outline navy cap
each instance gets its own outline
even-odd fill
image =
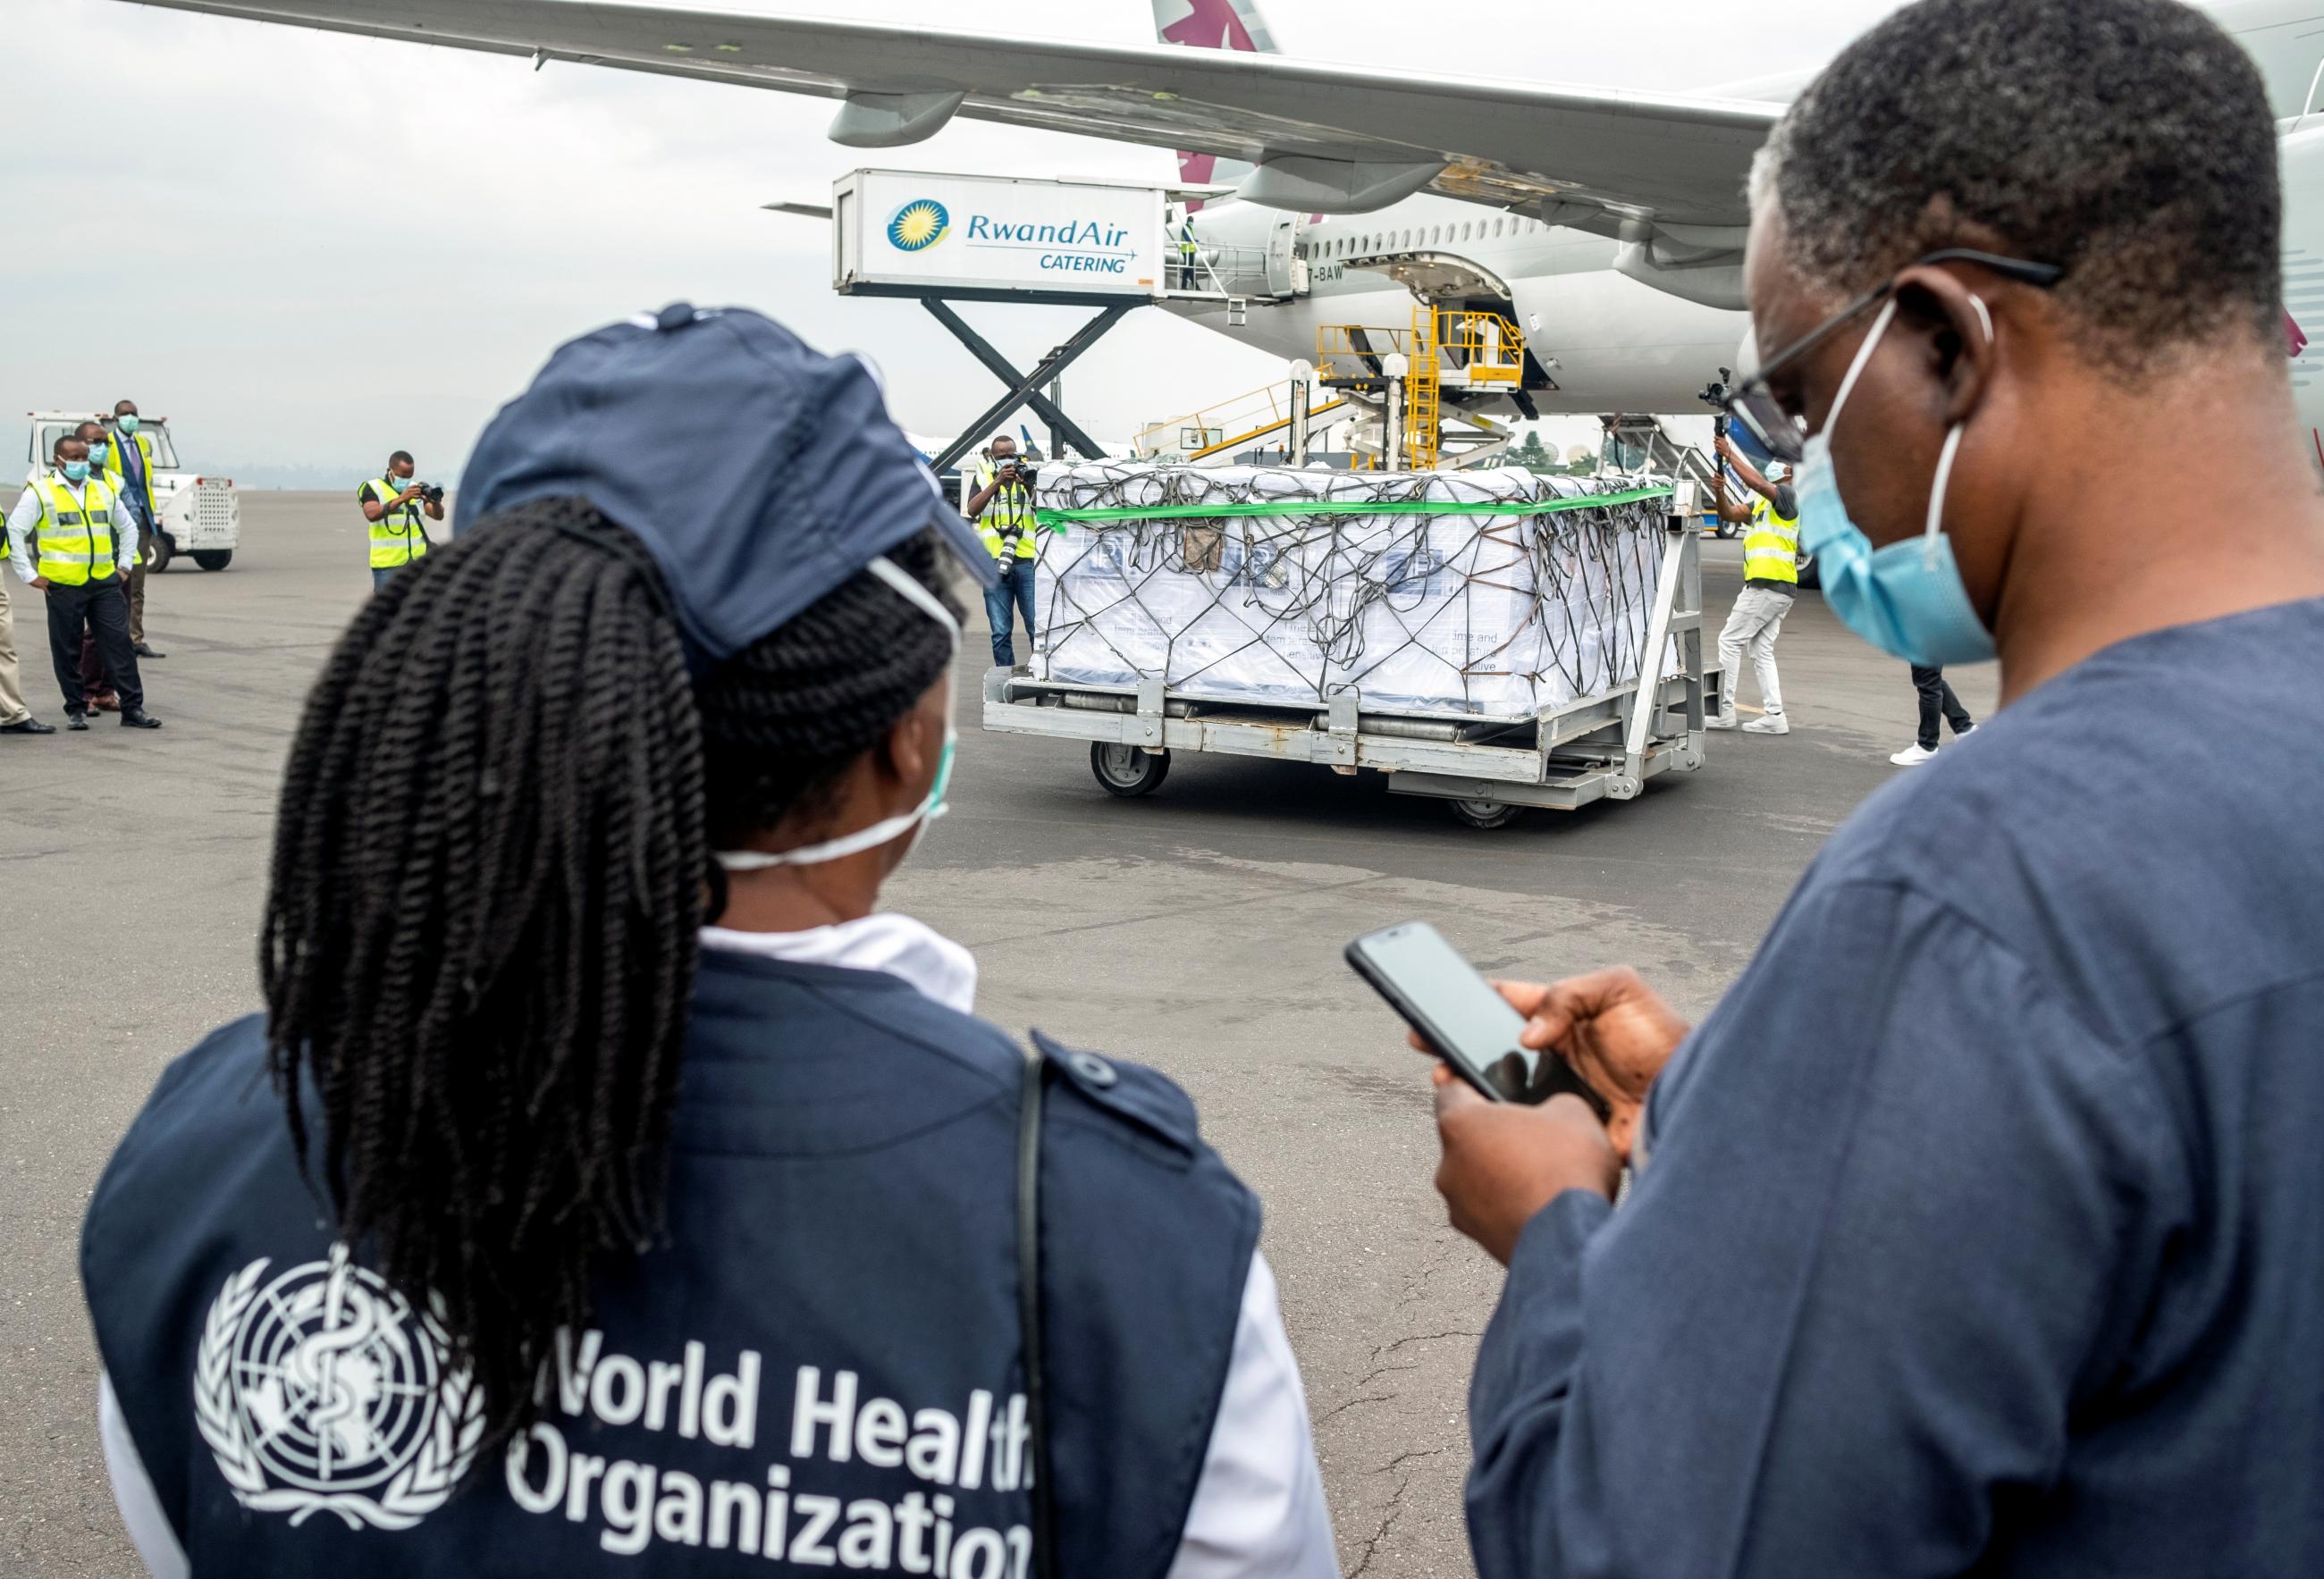
[[[697,310],[682,302],[594,332],[559,347],[526,391],[503,407],[481,436],[463,477],[463,515],[472,519],[547,496],[580,495],[645,544],[668,582],[691,665],[698,674],[761,638],[927,527],[939,527],[972,576],[991,585],[999,568],[973,528],[945,500],[934,475],[888,414],[875,377],[859,358],[819,353],[777,323],[747,309]]]

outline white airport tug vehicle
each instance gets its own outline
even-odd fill
[[[166,419],[146,418],[140,427],[140,436],[150,440],[153,462],[153,483],[158,528],[147,545],[148,573],[160,574],[180,555],[189,555],[203,571],[223,571],[230,563],[239,539],[239,504],[231,479],[192,473],[181,467]],[[30,413],[29,479],[47,471],[56,440],[89,418],[79,413],[49,411]]]

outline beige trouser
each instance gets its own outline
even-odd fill
[[[22,691],[13,617],[8,588],[9,574],[0,569],[0,726],[20,722],[31,715]]]

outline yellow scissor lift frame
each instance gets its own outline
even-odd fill
[[[1401,353],[1406,361],[1401,416],[1405,464],[1415,470],[1434,469],[1442,455],[1443,388],[1512,391],[1521,389],[1526,349],[1524,333],[1513,319],[1490,309],[1452,308],[1425,304],[1416,308],[1409,329],[1344,325],[1318,326],[1317,381],[1331,389],[1380,390],[1392,381],[1376,365],[1384,355]],[[1360,469],[1379,469],[1379,458],[1359,455]]]

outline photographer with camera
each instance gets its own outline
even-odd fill
[[[1018,456],[1016,441],[1007,434],[996,435],[976,466],[975,491],[969,498],[964,513],[975,522],[987,549],[999,563],[1001,580],[984,591],[995,666],[1018,670],[1011,638],[1015,613],[1020,611],[1030,645],[1037,629],[1034,596],[1035,564],[1039,552],[1033,495],[1037,470]]]
[[[366,481],[358,491],[358,500],[369,527],[370,565],[375,592],[394,572],[429,553],[430,543],[421,521],[421,511],[438,522],[444,520],[444,488],[416,482],[414,457],[401,449],[391,455],[384,477]]]

